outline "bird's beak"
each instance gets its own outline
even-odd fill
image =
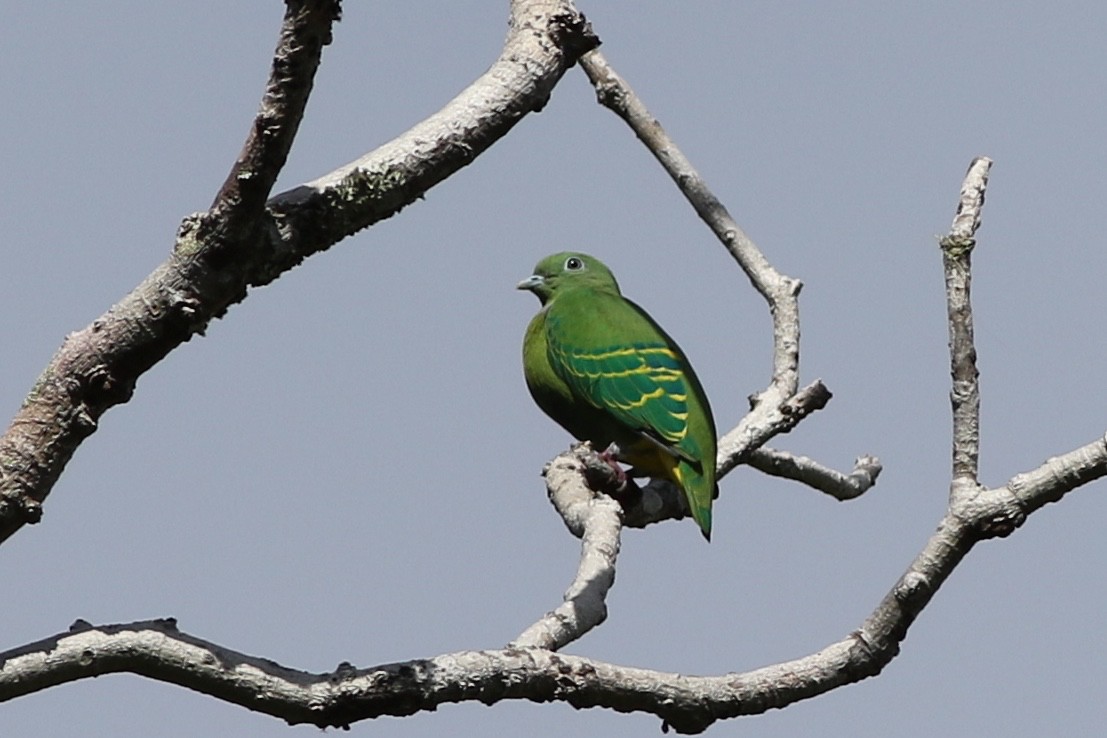
[[[528,290],[532,291],[542,285],[545,281],[543,277],[539,275],[531,275],[531,276],[519,282],[516,286],[517,289],[524,290]]]

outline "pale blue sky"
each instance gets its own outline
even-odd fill
[[[261,288],[140,380],[132,403],[109,411],[48,499],[43,524],[23,530],[0,549],[0,650],[56,634],[78,617],[100,624],[174,615],[187,633],[310,671],[502,646],[561,599],[579,549],[547,502],[538,472],[570,439],[529,401],[520,373],[521,334],[538,303],[512,288],[544,254],[569,247],[595,253],[686,349],[710,395],[722,431],[738,422],[749,394],[768,383],[770,340],[766,308],[650,156],[572,69],[544,109],[421,202]],[[742,2],[581,1],[614,68],[628,79],[776,267],[803,280],[802,381],[822,377],[836,396],[829,407],[774,444],[846,469],[860,453],[878,454],[886,466],[877,488],[849,504],[741,468],[723,481],[710,546],[689,521],[626,532],[607,623],[566,650],[616,663],[701,674],[739,671],[808,654],[856,628],[920,549],[944,511],[949,461],[948,359],[938,235],[948,230],[963,172],[976,154],[995,159],[975,262],[974,300],[983,397],[982,476],[990,486],[1093,439],[1107,427],[1103,232],[1107,231],[1103,90],[1107,5],[1102,4]],[[66,333],[88,324],[166,257],[181,217],[207,207],[237,154],[261,94],[283,2],[67,3],[53,1],[5,7],[0,62],[0,225],[3,235],[0,398],[9,417]],[[715,725],[711,736],[1093,735],[1106,720],[1107,645],[1102,634],[1107,507],[1101,482],[1035,514],[1021,531],[975,549],[914,625],[900,655],[879,677],[770,714]],[[506,2],[347,2],[279,190],[348,162],[436,110],[494,60],[505,34]],[[103,676],[0,705],[0,736],[317,736],[183,689],[129,676]],[[656,718],[552,705],[444,706],[434,713],[355,724],[352,735],[656,735]]]

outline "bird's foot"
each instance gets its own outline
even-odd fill
[[[618,498],[626,488],[629,480],[627,474],[618,462],[618,447],[613,444],[600,453],[588,448],[586,453],[578,457],[584,464],[583,472],[589,487],[597,491],[605,493]]]
[[[617,491],[621,491],[625,488],[629,478],[625,471],[620,464],[618,459],[620,452],[620,448],[613,442],[605,449],[599,453],[600,458],[609,465],[614,475],[616,483]]]

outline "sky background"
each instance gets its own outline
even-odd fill
[[[47,500],[42,524],[22,530],[0,549],[0,650],[48,637],[80,617],[97,624],[174,616],[187,633],[303,670],[325,671],[504,645],[562,599],[580,550],[546,500],[539,471],[570,439],[532,404],[521,377],[520,344],[537,300],[513,288],[544,254],[568,248],[592,252],[684,347],[709,393],[721,433],[732,428],[769,376],[771,340],[766,305],[628,128],[596,102],[582,71],[570,70],[544,109],[418,203],[262,287],[140,379],[133,401],[106,414]],[[802,280],[802,383],[821,377],[835,394],[831,405],[773,444],[845,470],[864,452],[886,464],[877,488],[847,504],[741,467],[722,481],[710,546],[689,520],[625,532],[608,621],[565,651],[621,664],[698,674],[737,672],[806,655],[854,631],[926,542],[946,507],[950,450],[945,308],[938,237],[949,229],[964,171],[977,154],[995,159],[975,260],[974,304],[983,397],[981,479],[991,487],[1102,434],[1107,426],[1103,329],[1107,182],[1104,88],[1107,5],[1099,3],[694,2],[580,0],[611,63],[632,85],[777,269]],[[283,2],[69,3],[11,3],[0,26],[0,231],[3,235],[0,400],[9,418],[65,335],[90,323],[168,256],[181,217],[207,207],[237,155],[264,87]],[[982,544],[964,561],[912,628],[900,654],[879,677],[761,716],[715,724],[711,736],[1095,735],[1106,720],[1107,645],[1103,633],[1106,500],[1102,481],[1038,512],[1010,538]],[[494,61],[507,30],[505,2],[346,2],[278,192],[359,157],[439,108]],[[318,733],[175,687],[125,674],[68,684],[0,705],[0,736],[314,736]],[[451,735],[658,735],[652,716],[513,702],[441,706],[437,712],[357,723],[349,735],[400,737]]]

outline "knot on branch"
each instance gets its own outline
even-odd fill
[[[551,38],[563,49],[566,55],[566,68],[571,67],[584,54],[599,47],[602,43],[583,13],[560,13],[552,16],[549,29]]]
[[[78,633],[93,630],[94,626],[89,622],[82,618],[78,618],[69,626],[68,631],[70,633]]]
[[[134,382],[122,379],[107,364],[98,364],[80,375],[77,391],[84,407],[84,414],[92,414],[88,421],[91,429],[95,429],[96,423],[95,419],[108,407],[128,402],[133,395]]]
[[[38,501],[21,492],[19,493],[7,493],[0,501],[0,518],[5,519],[11,517],[18,519],[20,523],[33,524],[40,522],[43,514],[42,504]],[[19,489],[24,486],[16,484]]]
[[[354,665],[347,661],[341,661],[329,678],[330,683],[335,684],[353,679],[358,675],[358,671]]]
[[[940,239],[939,244],[942,250],[952,259],[962,259],[971,253],[976,243],[974,238],[963,236],[946,236]]]
[[[594,84],[596,94],[597,102],[603,106],[613,110],[620,111],[625,110],[627,106],[627,100],[624,89],[614,79],[598,79]]]
[[[780,412],[794,423],[798,422],[808,415],[825,407],[833,396],[825,384],[820,380],[815,380],[813,383],[799,390],[779,406]]]
[[[850,633],[851,639],[848,663],[844,668],[855,681],[878,675],[886,664],[890,662],[899,651],[899,639],[884,637],[863,627]]]
[[[928,578],[919,572],[915,571],[908,571],[897,583],[893,590],[894,597],[906,608],[913,611],[918,610],[917,606],[926,602],[932,593],[932,589]]]
[[[703,733],[715,722],[715,718],[705,710],[694,710],[683,709],[679,712],[673,711],[663,719],[661,729],[663,734],[668,734],[670,730],[678,734],[691,735]]]
[[[1012,508],[1005,507],[996,511],[994,515],[983,518],[977,523],[976,527],[982,538],[1000,538],[1008,536],[1025,522],[1025,514],[1016,507]]]

